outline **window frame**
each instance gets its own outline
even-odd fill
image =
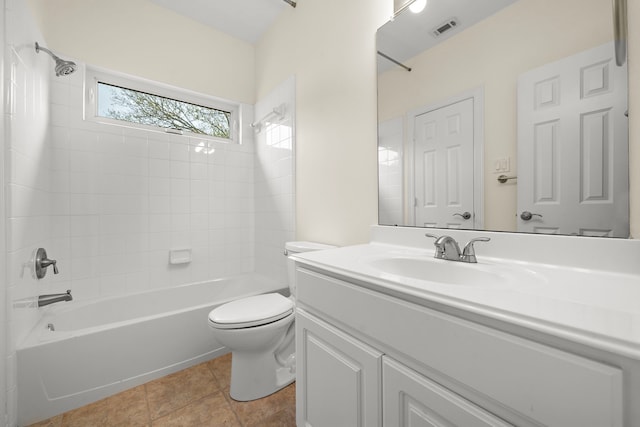
[[[217,141],[219,142],[239,144],[239,127],[240,105],[193,91],[149,80],[102,69],[90,67],[86,67],[84,86],[84,119],[93,122],[169,134],[175,134]],[[105,117],[98,115],[98,83],[116,86],[126,89],[146,93],[208,108],[230,112],[230,139],[192,132],[187,130],[178,130],[156,126],[148,125]]]

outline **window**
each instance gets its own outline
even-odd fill
[[[238,107],[200,94],[155,83],[94,70],[87,69],[85,115],[86,119],[109,123],[177,133],[187,133],[229,141],[237,141],[235,129]]]

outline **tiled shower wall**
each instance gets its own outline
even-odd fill
[[[256,146],[255,183],[256,231],[256,271],[287,284],[286,262],[283,255],[285,242],[293,240],[295,236],[294,160],[295,136],[295,77],[290,77],[257,103],[255,107],[256,121],[266,117],[275,109],[282,109],[283,116],[270,119],[255,136]]]
[[[51,221],[52,243],[49,255],[58,259],[60,274],[51,286],[57,293],[69,287],[78,299],[134,292],[254,271],[254,148],[252,131],[243,130],[240,144],[216,142],[212,140],[133,129],[83,120],[82,102],[83,98],[82,72],[64,79],[53,77],[51,83]],[[186,248],[192,250],[192,261],[187,264],[169,264],[169,250]],[[253,107],[242,105],[243,123],[249,123],[253,117]]]
[[[5,33],[4,58],[4,96],[5,113],[3,117],[6,126],[3,153],[5,170],[6,192],[2,203],[6,217],[6,258],[7,266],[2,291],[6,293],[7,322],[4,328],[3,341],[6,346],[3,354],[6,358],[6,379],[0,382],[5,388],[8,425],[16,425],[16,345],[21,335],[37,321],[38,314],[32,303],[41,286],[32,275],[29,261],[35,248],[48,245],[50,236],[49,199],[50,172],[47,145],[49,74],[51,70],[50,59],[36,53],[34,43],[42,38],[26,6],[26,2],[8,0],[2,3],[6,10],[3,25]]]

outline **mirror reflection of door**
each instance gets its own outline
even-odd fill
[[[474,120],[473,97],[449,105],[414,116],[414,157],[415,225],[426,227],[451,228],[473,228],[474,208]]]
[[[629,237],[628,165],[627,84],[626,68],[616,67],[613,55],[614,49],[610,43],[543,66],[522,74],[518,81],[518,146],[517,213],[518,231],[542,233],[618,237]]]

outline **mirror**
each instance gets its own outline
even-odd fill
[[[626,65],[616,66],[611,0],[428,0],[425,10],[416,14],[406,9],[378,30],[379,224],[612,237],[629,237],[627,79]]]

